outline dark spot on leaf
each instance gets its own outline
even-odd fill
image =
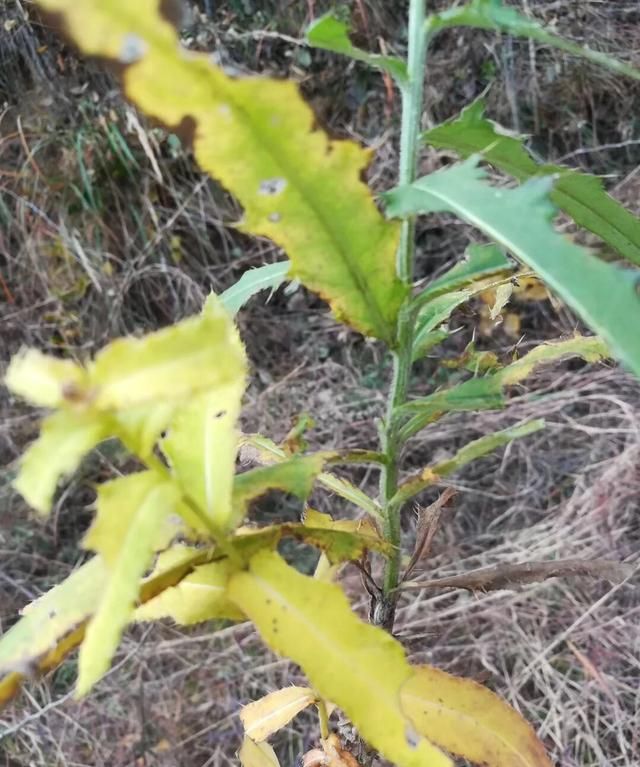
[[[288,184],[285,178],[273,178],[261,181],[259,188],[259,194],[267,196],[273,196],[282,193]]]
[[[160,16],[174,26],[178,28],[182,25],[184,18],[184,8],[183,3],[178,0],[160,0],[159,10]]]
[[[51,609],[48,614],[49,619],[53,619],[55,618],[57,614],[55,610],[53,609]]]
[[[64,399],[73,402],[78,401],[81,397],[81,392],[75,382],[65,382],[62,386],[62,395]]]
[[[405,738],[410,748],[415,748],[419,745],[420,741],[420,737],[411,727],[407,727],[405,734]]]
[[[225,416],[226,415],[226,411],[222,410],[214,414],[213,418],[215,419],[219,419]]]

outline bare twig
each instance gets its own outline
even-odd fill
[[[569,577],[582,576],[601,577],[617,584],[629,576],[630,568],[626,565],[613,561],[601,559],[588,560],[574,559],[563,559],[565,560],[530,562],[511,564],[507,563],[481,568],[457,575],[418,582],[405,583],[400,587],[405,590],[413,590],[429,588],[457,588],[478,591],[514,590],[523,585],[539,582],[554,577]]]

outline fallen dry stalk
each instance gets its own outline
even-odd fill
[[[399,587],[404,590],[415,590],[429,588],[456,588],[477,591],[511,590],[527,584],[535,583],[555,577],[571,577],[580,576],[601,577],[614,583],[624,580],[630,573],[629,566],[614,561],[602,559],[587,560],[575,559],[562,559],[564,560],[530,562],[511,564],[500,564],[473,570],[457,575],[417,582],[404,583]]]

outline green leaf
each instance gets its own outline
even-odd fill
[[[637,289],[640,272],[622,270],[615,266],[601,261],[556,232],[551,222],[555,210],[547,197],[554,180],[550,177],[533,179],[517,189],[495,188],[484,182],[484,174],[474,157],[464,163],[430,175],[409,186],[397,188],[386,195],[390,215],[402,216],[445,211],[454,213],[480,229],[537,272],[595,332],[607,342],[614,354],[640,376],[640,296]]]
[[[434,298],[423,306],[416,317],[413,346],[413,361],[424,355],[427,348],[434,340],[433,334],[437,328],[448,320],[451,314],[456,308],[470,299],[474,295],[472,290],[460,290],[445,293]],[[439,336],[434,342],[439,342]]]
[[[233,506],[234,510],[233,519],[234,526],[240,523],[246,514],[249,502],[272,489],[278,489],[296,496],[304,501],[310,494],[314,483],[330,454],[322,453],[318,453],[305,456],[297,456],[279,463],[268,466],[256,468],[236,475],[233,487]]]
[[[449,331],[436,330],[439,326],[448,321],[452,312],[475,295],[494,285],[489,278],[501,275],[506,271],[513,268],[511,263],[504,255],[503,251],[495,245],[473,246],[468,249],[467,258],[455,266],[440,278],[430,284],[412,300],[412,308],[417,311],[414,333],[413,362],[423,356],[432,347],[448,337]],[[510,287],[510,281],[505,284]],[[503,284],[498,284],[499,290]]]
[[[494,767],[552,767],[543,745],[525,719],[493,692],[471,680],[454,676],[429,666],[419,666],[401,690],[401,707],[418,732],[448,752],[474,763]]]
[[[315,21],[309,26],[306,32],[306,41],[310,46],[330,51],[344,55],[356,60],[364,62],[370,66],[386,72],[395,78],[399,85],[404,86],[408,85],[408,78],[407,69],[404,61],[395,57],[372,54],[353,46],[349,37],[349,32],[346,24],[331,14],[326,14]]]
[[[502,390],[502,386],[494,376],[479,378],[473,378],[452,388],[436,392],[428,396],[411,401],[397,411],[398,416],[410,412],[415,414],[402,429],[403,438],[408,439],[429,424],[434,422],[446,413],[498,409],[503,407],[506,403]]]
[[[349,481],[328,472],[322,472],[318,477],[318,482],[326,488],[378,519],[382,519],[382,513],[379,505],[361,490]],[[270,439],[258,434],[244,436],[241,444],[257,452],[261,461],[265,463],[280,462],[287,459],[287,453]]]
[[[62,410],[45,418],[42,423],[40,436],[32,443],[20,459],[19,472],[13,483],[14,487],[35,510],[45,515],[50,511],[55,491],[61,478],[69,475],[77,468],[84,456],[98,444],[109,436],[109,423],[105,420],[98,420],[91,414],[66,410]]]
[[[86,371],[73,361],[60,359],[45,355],[34,349],[23,349],[13,357],[6,372],[5,383],[9,390],[36,405],[51,408],[72,404],[79,398],[85,397],[89,384]]]
[[[401,484],[398,491],[392,500],[394,506],[400,506],[426,488],[435,483],[473,461],[516,439],[528,436],[544,428],[545,422],[541,419],[537,419],[487,435],[469,443],[455,453],[453,457],[433,465],[410,477]]]
[[[291,265],[289,261],[283,261],[272,264],[264,265],[254,269],[247,270],[234,285],[223,292],[219,298],[223,305],[233,316],[255,295],[259,292],[265,290],[275,291],[286,281]],[[209,303],[209,299],[205,305],[205,312]]]
[[[429,283],[414,300],[414,305],[419,306],[444,294],[459,290],[477,281],[513,270],[513,264],[505,255],[503,250],[494,244],[479,245],[473,244],[468,247],[465,258],[449,270],[439,278]]]
[[[490,375],[471,379],[448,389],[423,397],[412,400],[396,410],[396,415],[412,414],[412,418],[401,428],[401,438],[406,440],[448,412],[472,411],[503,408],[506,403],[504,392],[506,387],[520,382],[532,373],[539,365],[569,356],[579,356],[588,362],[596,362],[609,356],[609,350],[599,338],[577,336],[568,340],[540,345],[515,362]]]
[[[454,310],[473,296],[472,290],[458,290],[456,291],[448,292],[431,300],[423,306],[416,320],[416,338],[422,334],[432,332],[442,324],[447,321]]]
[[[65,637],[84,624],[92,613],[103,592],[107,576],[106,568],[100,557],[94,557],[75,571],[62,582],[26,607],[23,611],[23,617],[0,638],[0,675],[10,671],[28,675],[36,670],[44,657]]]
[[[440,344],[448,338],[451,334],[449,330],[443,329],[433,331],[424,333],[418,338],[414,338],[414,343],[412,357],[412,361],[414,362],[421,358],[426,356],[434,347]]]
[[[254,623],[266,643],[275,651],[290,658],[302,667],[313,686],[323,698],[335,702],[353,722],[362,736],[387,759],[402,767],[451,767],[451,760],[425,740],[414,734],[400,707],[400,691],[412,674],[401,645],[384,630],[362,622],[352,611],[344,594],[337,586],[301,575],[282,560],[276,553],[262,551],[252,559],[249,571],[231,575],[228,595]]]
[[[435,127],[423,134],[424,140],[435,147],[454,150],[465,158],[478,153],[493,166],[523,182],[536,176],[556,174],[556,181],[550,195],[552,201],[580,226],[594,233],[631,262],[640,265],[640,220],[609,195],[597,177],[581,173],[562,166],[536,163],[523,145],[523,137],[512,135],[484,117],[485,102],[479,99],[463,111],[458,118]]]
[[[111,517],[111,522],[91,531],[85,543],[106,554],[109,574],[108,583],[88,626],[79,656],[77,694],[82,697],[108,669],[124,628],[131,617],[139,591],[141,578],[151,562],[154,551],[166,535],[165,528],[168,518],[175,513],[179,502],[179,493],[176,486],[149,471],[109,483],[108,506],[102,509],[102,513]],[[126,520],[121,524],[113,517],[120,513]],[[101,510],[99,497],[99,515]]]
[[[170,463],[174,474],[185,495],[191,499],[219,531],[234,526],[232,499],[236,458],[239,434],[237,427],[245,381],[241,379],[214,392],[199,396],[178,410],[170,426],[168,435],[162,442],[162,449]]]
[[[378,520],[382,520],[382,512],[378,503],[347,479],[335,475],[329,472],[322,472],[317,479],[319,483],[329,490],[350,503],[363,510]]]
[[[193,572],[181,580],[178,584],[163,591],[157,596],[137,608],[133,618],[138,621],[148,621],[171,617],[178,625],[189,625],[213,619],[244,620],[244,615],[227,599],[226,592],[228,579],[233,568],[227,559],[195,567]]]
[[[364,333],[395,344],[396,318],[407,291],[396,275],[395,264],[400,228],[382,217],[362,177],[372,153],[349,141],[332,141],[318,126],[314,114],[302,98],[296,83],[260,77],[237,78],[214,64],[210,55],[182,49],[177,30],[167,21],[158,2],[132,6],[130,0],[38,0],[40,8],[56,15],[68,36],[86,53],[112,63],[124,71],[123,84],[126,97],[152,118],[158,120],[193,143],[194,156],[202,168],[221,182],[238,200],[245,214],[238,227],[247,233],[268,238],[284,250],[291,262],[291,276],[329,301],[337,318]],[[126,394],[121,387],[118,401]]]
[[[542,25],[519,12],[516,8],[504,5],[502,0],[473,0],[470,3],[447,10],[430,17],[427,22],[427,29],[432,34],[444,28],[463,26],[499,31],[515,36],[528,38],[586,59],[614,72],[636,79],[640,79],[640,71],[606,54],[576,44],[546,30]]]
[[[215,388],[244,381],[246,366],[244,351],[228,313],[219,305],[198,316],[185,320],[173,326],[140,338],[124,338],[114,341],[99,353],[90,368],[91,383],[96,387],[94,407],[100,410],[123,410],[152,403],[178,401]]]

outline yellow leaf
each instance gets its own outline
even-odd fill
[[[246,736],[238,755],[242,767],[280,767],[277,757],[271,746],[267,742],[260,743],[256,743]]]
[[[234,604],[230,603],[226,596],[226,589],[229,576],[233,569],[228,560],[197,566],[194,571],[175,586],[169,588],[136,609],[134,619],[138,621],[149,621],[164,618],[171,618],[180,625],[189,625],[213,619],[227,619],[241,622],[245,617]]]
[[[400,708],[400,691],[412,674],[401,645],[382,629],[364,623],[353,613],[343,592],[336,586],[302,575],[289,566],[275,552],[261,551],[251,561],[249,571],[236,573],[230,577],[228,595],[254,623],[263,638],[272,649],[290,658],[302,667],[313,686],[323,698],[333,701],[349,716],[364,738],[386,758],[401,767],[451,767],[451,760],[427,741],[416,734]]]
[[[64,360],[45,355],[34,349],[23,349],[12,359],[5,376],[5,385],[14,393],[39,406],[53,408],[72,403],[85,396],[88,386],[88,378],[86,372],[82,367],[70,360]]]
[[[230,76],[212,62],[211,56],[181,49],[176,30],[161,12],[157,0],[109,0],[40,0],[41,9],[60,14],[66,31],[85,53],[107,59],[124,69],[123,82],[125,93],[138,107],[193,142],[195,156],[201,167],[218,179],[240,202],[244,210],[243,231],[269,238],[283,248],[292,262],[291,275],[328,300],[337,317],[364,333],[395,343],[395,321],[406,291],[394,272],[400,227],[383,219],[361,177],[372,155],[351,141],[332,141],[320,128],[294,83],[258,77],[242,79]]]
[[[313,690],[305,687],[294,686],[278,690],[265,696],[259,700],[244,706],[239,713],[247,736],[257,742],[263,741],[289,723],[297,714],[316,701],[317,697]]]
[[[145,461],[152,454],[159,437],[167,428],[170,423],[179,404],[175,402],[160,401],[117,412],[114,417],[117,424],[116,432],[122,443],[133,453]]]
[[[77,468],[85,454],[108,436],[108,422],[87,413],[61,410],[45,418],[42,424],[40,436],[31,444],[20,460],[18,475],[13,483],[14,487],[33,508],[42,514],[47,514],[50,510],[56,488],[61,478],[70,474]]]
[[[95,557],[62,583],[25,608],[21,620],[0,638],[0,707],[17,693],[26,675],[41,675],[58,666],[63,659],[83,641],[87,621],[98,606],[107,581],[108,573],[100,557]],[[159,554],[152,573],[141,582],[139,601],[143,603],[180,581],[195,566],[211,558],[212,550],[177,545]],[[6,671],[13,668],[26,672],[12,671],[2,678]]]
[[[476,763],[492,767],[553,767],[544,748],[531,727],[513,708],[488,689],[468,679],[459,678],[428,666],[420,666],[402,688],[401,697],[402,708],[418,732],[447,751]]]
[[[73,573],[63,582],[23,609],[23,618],[4,634],[0,640],[0,674],[8,672],[17,672],[27,674],[36,669],[40,660],[57,645],[60,640],[86,621],[93,611],[103,591],[107,576],[104,564],[99,557],[95,557]]]
[[[490,320],[496,320],[510,299],[513,292],[513,284],[509,281],[498,286],[495,291],[495,301],[490,310]]]
[[[502,328],[508,336],[515,339],[521,336],[521,320],[519,315],[514,312],[509,312],[504,315]]]
[[[97,487],[96,516],[83,541],[83,547],[100,554],[109,569],[114,569],[131,528],[148,495],[155,490],[162,481],[155,471],[145,471],[124,476],[101,484]],[[176,513],[158,516],[152,535],[148,541],[152,552],[166,548],[174,538],[184,533],[183,519]],[[171,509],[177,508],[176,489],[166,482],[167,495],[172,499]]]
[[[542,344],[526,354],[520,359],[512,363],[487,380],[496,382],[502,386],[512,385],[521,381],[532,373],[540,364],[570,356],[580,356],[587,362],[592,363],[611,356],[608,346],[598,337],[586,337],[577,335],[570,339],[562,341]]]
[[[7,675],[0,679],[0,709],[17,695],[21,688],[24,677],[20,674],[15,672]]]
[[[157,477],[155,483],[150,482],[149,471],[111,482],[110,502],[116,507],[115,497],[118,490],[120,498],[120,512],[127,520],[126,525],[112,533],[111,528],[103,529],[104,535],[98,536],[95,532],[88,538],[92,546],[105,552],[110,565],[108,582],[102,597],[96,607],[96,611],[87,628],[86,635],[80,651],[77,696],[83,696],[107,670],[124,628],[132,615],[135,601],[139,592],[141,579],[151,560],[158,538],[158,530],[162,528],[169,516],[176,512],[180,494],[174,484]],[[139,482],[140,493],[131,486]]]
[[[314,571],[314,578],[327,582],[332,582],[336,577],[340,568],[340,564],[331,564],[331,562],[325,553],[321,552]]]
[[[306,507],[304,514],[304,524],[309,527],[336,530],[356,534],[363,537],[370,537],[372,541],[383,542],[380,533],[372,519],[367,517],[354,520],[348,519],[343,519],[335,520],[328,514],[316,510],[310,507]]]
[[[239,416],[244,388],[244,378],[214,392],[201,395],[179,409],[170,426],[168,435],[162,442],[162,448],[183,491],[219,530],[232,526],[232,497],[238,441],[237,420]]]
[[[111,343],[97,355],[89,370],[91,382],[96,390],[93,405],[98,410],[123,410],[150,403],[178,401],[209,390],[244,381],[246,370],[245,356],[232,320],[222,307],[218,306],[218,311],[209,311],[199,316],[185,320],[173,326],[139,338],[122,338]]]

